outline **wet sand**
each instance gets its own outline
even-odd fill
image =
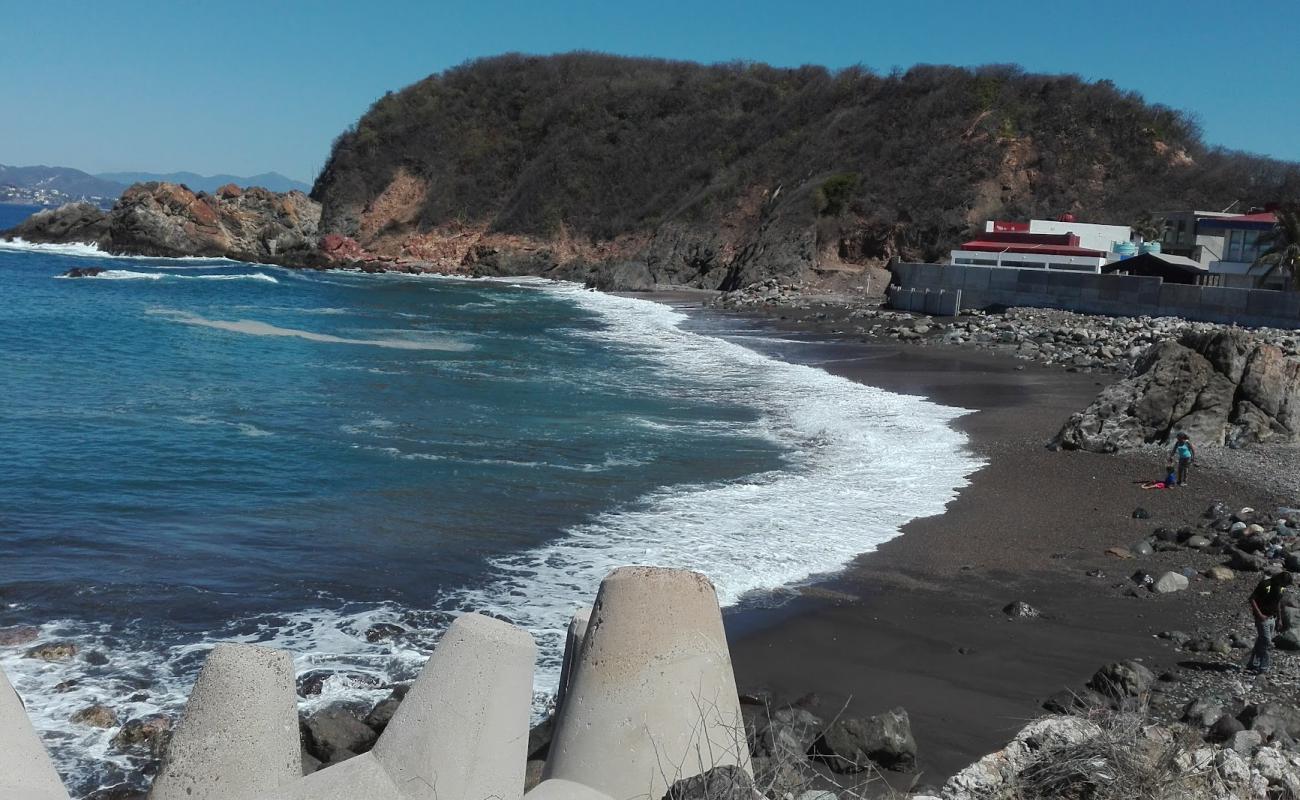
[[[1045,446],[1069,414],[1086,406],[1113,375],[1072,373],[966,349],[873,343],[831,334],[833,318],[810,326],[771,319],[758,323],[817,343],[801,345],[793,357],[856,381],[973,410],[956,424],[969,436],[971,449],[988,463],[941,515],[914,521],[898,537],[858,559],[838,577],[804,588],[799,598],[777,610],[734,611],[726,616],[736,674],[741,691],[766,690],[783,699],[818,693],[820,715],[868,715],[901,705],[908,711],[919,750],[919,785],[936,784],[986,753],[1000,748],[1027,721],[1041,714],[1040,701],[1060,688],[1082,686],[1103,663],[1140,657],[1156,670],[1175,660],[1166,643],[1153,637],[1158,631],[1197,626],[1199,580],[1189,592],[1138,599],[1127,595],[1129,573],[1152,565],[1105,556],[1106,547],[1131,544],[1159,526],[1194,524],[1213,499],[1264,507],[1278,499],[1230,475],[1198,470],[1189,489],[1145,491],[1137,483],[1158,478],[1164,463],[1159,454],[1105,455],[1051,451]],[[1000,609],[1018,599],[1041,611],[1042,619],[1010,620]],[[1150,510],[1150,520],[1132,518],[1138,505]]]

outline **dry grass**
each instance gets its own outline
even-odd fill
[[[1145,708],[1135,712],[1093,711],[1080,716],[1099,727],[1097,735],[1075,743],[1042,747],[1015,778],[1007,800],[1169,800],[1202,796],[1212,767],[1187,769],[1179,765],[1178,757],[1197,748],[1201,743],[1190,729],[1175,731],[1151,724]]]

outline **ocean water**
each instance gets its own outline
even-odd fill
[[[41,641],[77,642],[78,658],[50,664],[22,657],[28,645],[0,649],[0,659],[65,777],[81,793],[137,773],[144,761],[110,746],[112,733],[68,722],[74,710],[102,701],[126,718],[179,710],[208,649],[218,641],[254,642],[291,650],[300,675],[323,669],[332,675],[303,708],[344,700],[374,703],[393,682],[414,677],[450,618],[470,610],[495,614],[531,630],[540,647],[535,706],[542,710],[555,686],[565,623],[614,566],[636,563],[689,567],[709,574],[727,605],[833,570],[891,537],[911,518],[939,512],[978,464],[950,424],[962,411],[852,383],[810,366],[774,359],[734,321],[690,319],[666,306],[543,281],[489,281],[290,270],[220,260],[112,258],[86,247],[0,246],[0,625],[38,625]],[[369,643],[364,633],[378,621],[400,625],[404,635]],[[72,266],[106,269],[95,278],[60,278]]]

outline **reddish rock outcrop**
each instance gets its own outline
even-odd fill
[[[242,189],[233,185],[222,186],[216,194],[195,193],[183,185],[161,182],[135,184],[126,190],[110,212],[105,213],[81,203],[38,214],[3,235],[35,242],[87,242],[111,253],[165,257],[188,256],[228,257],[250,261],[307,259],[314,255],[319,235],[320,205],[301,192],[277,193],[257,187]]]

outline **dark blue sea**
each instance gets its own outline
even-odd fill
[[[565,623],[613,566],[635,563],[691,567],[710,575],[726,604],[834,570],[893,536],[908,519],[939,512],[977,465],[950,424],[959,411],[849,382],[810,366],[773,357],[799,350],[719,317],[690,318],[662,304],[589,292],[570,284],[297,271],[221,260],[116,258],[86,246],[0,245],[0,623],[39,626],[40,640],[77,642],[79,657],[50,664],[22,657],[28,645],[0,649],[0,661],[64,773],[79,792],[113,782],[140,764],[109,745],[113,733],[68,722],[74,710],[102,701],[126,718],[179,710],[208,648],[216,641],[256,642],[292,651],[300,674],[323,670],[335,673],[306,704],[382,698],[393,681],[413,678],[450,618],[468,610],[497,614],[531,630],[540,646],[536,702],[541,709],[554,688]],[[371,643],[365,632],[380,621],[399,625],[406,633]],[[103,268],[96,278],[61,278],[73,267]],[[0,230],[24,212],[0,205]]]

